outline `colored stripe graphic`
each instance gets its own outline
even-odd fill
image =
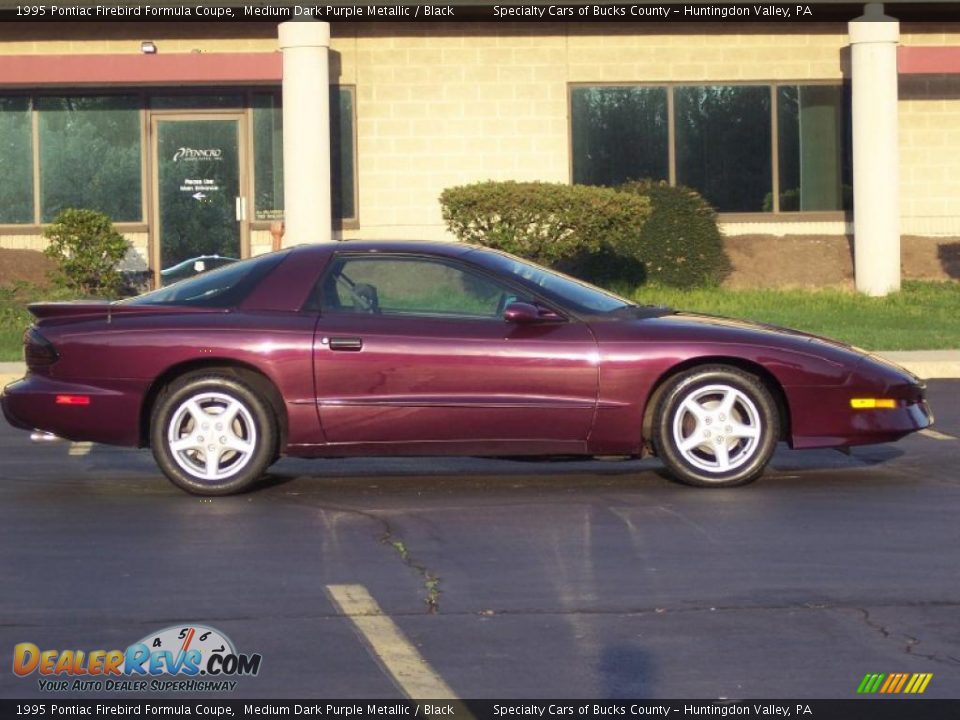
[[[933,673],[893,673],[888,675],[881,673],[867,673],[863,678],[857,688],[857,694],[872,694],[876,693],[885,694],[923,694],[932,679]]]
[[[892,692],[899,693],[902,689],[907,680],[907,674],[903,672],[902,676],[895,689],[892,690]]]
[[[858,693],[865,694],[871,694],[876,692],[879,688],[881,683],[886,676],[884,674],[868,673],[863,679],[857,691]]]

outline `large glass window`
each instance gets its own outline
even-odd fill
[[[277,93],[258,93],[253,96],[253,114],[255,189],[255,219],[261,221],[283,218],[283,172],[282,113],[280,97]],[[354,113],[352,88],[331,88],[330,103],[331,127],[331,180],[333,217],[339,219],[352,219],[356,217],[354,174]]]
[[[643,178],[667,179],[669,174],[667,89],[662,87],[638,87],[605,86],[573,88],[571,95],[573,170],[574,183],[611,186]]]
[[[33,159],[32,120],[29,97],[0,97],[0,224],[13,223],[32,223],[34,219],[33,192]]]
[[[141,157],[141,124],[138,98],[131,96],[75,96],[71,97],[42,97],[37,99],[39,121],[41,221],[50,222],[62,208],[72,207],[94,209],[105,213],[115,222],[142,221]]]
[[[852,208],[852,160],[850,150],[848,107],[843,87],[832,85],[809,85],[805,86],[780,86],[777,92],[778,124],[779,196],[779,211],[822,211],[848,209]],[[769,203],[765,210],[773,210]]]
[[[253,117],[255,185],[254,197],[255,221],[266,221],[283,218],[283,176],[282,113],[279,96],[273,93],[263,93],[253,95]]]
[[[697,86],[675,88],[675,105],[677,182],[697,189],[719,212],[762,212],[765,197],[772,191],[770,89],[764,86]]]
[[[614,186],[639,178],[667,179],[697,189],[719,212],[755,212],[838,211],[852,207],[851,129],[848,91],[838,84],[777,84],[773,85],[626,86],[577,86],[571,90],[572,178],[574,183]],[[774,115],[778,131],[772,138]]]
[[[333,217],[343,219],[356,218],[354,175],[354,97],[352,89],[334,87],[331,91],[331,178],[333,202]]]

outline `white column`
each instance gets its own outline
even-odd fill
[[[855,276],[857,290],[872,296],[882,296],[900,289],[900,228],[897,46],[899,39],[899,22],[882,14],[882,5],[867,5],[863,16],[848,23],[851,49]]]
[[[285,22],[279,25],[279,43],[283,57],[282,101],[283,105],[284,217],[285,223],[284,246],[310,242],[326,242],[332,240],[330,168],[329,52],[330,28],[327,22],[305,20]]]

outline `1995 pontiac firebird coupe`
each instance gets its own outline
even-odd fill
[[[114,303],[41,303],[30,307],[37,320],[24,336],[28,376],[6,387],[1,407],[11,425],[74,440],[151,448],[159,466],[172,482],[191,493],[219,496],[249,487],[281,456],[338,457],[365,455],[657,455],[677,479],[699,486],[735,486],[761,475],[780,439],[797,448],[836,447],[892,441],[933,423],[920,380],[897,366],[840,343],[772,326],[635,305],[614,295],[501,252],[463,244],[356,242],[300,246],[234,264],[137,297]]]

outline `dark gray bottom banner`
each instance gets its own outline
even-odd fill
[[[75,700],[59,700],[51,702],[0,700],[0,719],[74,717],[107,718],[174,717],[239,718],[247,719],[269,717],[344,718],[352,720],[372,718],[455,718],[461,720],[493,720],[527,718],[717,718],[738,717],[761,718],[814,718],[818,720],[956,720],[960,715],[960,700],[889,699],[826,700],[759,700],[728,702],[701,700],[588,700],[420,700],[375,701],[351,700]]]

